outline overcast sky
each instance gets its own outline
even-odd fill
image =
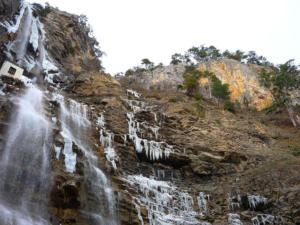
[[[169,65],[171,55],[177,52],[182,53],[192,46],[213,45],[222,50],[228,49],[232,51],[239,49],[245,51],[255,50],[258,54],[266,56],[268,60],[277,64],[282,63],[290,59],[296,59],[296,63],[300,63],[300,0],[295,0],[47,0],[51,5],[71,13],[87,15],[102,49],[106,54],[102,60],[106,71],[112,73],[121,72],[139,64],[142,58],[148,58],[156,63],[162,62]],[[29,0],[32,2],[45,3],[45,0]]]

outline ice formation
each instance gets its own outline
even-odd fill
[[[137,98],[140,98],[141,96],[139,93],[131,89],[127,89],[127,94],[129,95],[130,94]]]
[[[206,214],[207,210],[207,203],[210,199],[210,195],[206,194],[202,192],[200,192],[198,198],[197,196],[198,205],[201,217],[202,216],[204,216]]]
[[[231,210],[235,210],[240,208],[241,202],[241,195],[239,194],[235,196],[234,196],[229,193],[228,192],[227,197],[226,201],[227,199],[228,209]]]
[[[83,146],[80,142],[80,131],[86,129],[90,124],[87,115],[87,106],[79,103],[71,99],[68,103],[63,96],[58,94],[54,94],[53,99],[59,102],[60,108],[60,117],[59,119],[61,123],[61,130],[62,128],[61,134],[64,139],[64,145],[63,152],[65,159],[65,163],[66,171],[71,173],[75,172],[76,168],[76,153],[73,152],[73,142],[78,146]],[[68,104],[66,106],[66,101]]]
[[[138,217],[141,223],[141,225],[144,225],[143,216],[142,218],[140,207],[137,203],[134,202],[136,201],[132,201],[133,205],[134,204],[138,214]]]
[[[197,214],[194,210],[194,202],[192,197],[188,193],[184,191],[180,191],[176,186],[174,186],[169,182],[164,181],[160,181],[150,178],[145,177],[141,175],[137,175],[133,176],[128,176],[122,180],[128,183],[130,188],[134,189],[138,193],[142,194],[139,199],[140,203],[147,208],[148,212],[148,217],[151,225],[183,224],[184,225],[199,225],[203,224],[196,219]]]
[[[247,196],[250,208],[252,209],[256,209],[257,205],[262,204],[264,205],[267,204],[267,200],[268,202],[267,198],[266,198],[262,196],[256,195],[252,195],[248,194]]]
[[[6,94],[2,91],[6,88],[7,85],[5,84],[4,83],[0,89],[0,95],[4,96]]]
[[[60,74],[59,70],[49,55],[44,45],[45,45],[46,36],[45,34],[44,25],[40,22],[39,18],[33,15],[33,6],[25,1],[22,1],[22,6],[19,14],[16,18],[16,22],[14,25],[10,22],[5,22],[0,25],[6,27],[8,33],[16,33],[16,39],[13,41],[6,44],[6,55],[10,60],[14,61],[14,55],[16,55],[16,60],[18,65],[25,68],[29,72],[36,67],[41,71],[46,73],[45,81],[46,79],[49,83],[53,83],[53,78],[55,75],[59,76]],[[34,55],[30,55],[27,50],[30,43],[35,53]]]
[[[229,215],[228,213],[228,221],[230,224],[231,225],[243,225],[243,224],[240,220],[240,215],[238,214],[234,214],[230,213]]]
[[[108,180],[102,170],[98,166],[98,160],[92,149],[86,141],[85,137],[90,135],[89,129],[91,124],[88,118],[88,110],[87,106],[71,99],[66,98],[60,94],[54,93],[52,99],[53,100],[59,102],[59,116],[58,120],[61,124],[61,134],[64,138],[65,145],[63,152],[65,156],[65,164],[67,172],[75,171],[76,167],[76,153],[72,149],[72,145],[76,145],[86,158],[87,160],[87,168],[90,172],[92,179],[91,193],[93,193],[98,205],[106,204],[109,210],[109,215],[103,215],[102,209],[101,207],[93,209],[94,211],[85,212],[85,214],[91,217],[100,224],[109,224],[114,225],[118,224],[115,214],[115,203],[113,191],[110,186]],[[99,194],[104,193],[104,198],[99,198]],[[87,182],[91,182],[89,179]]]
[[[4,23],[0,23],[0,25],[6,28],[8,33],[16,33],[19,28],[21,21],[21,20],[23,17],[25,11],[29,4],[25,1],[23,0],[21,3],[21,8],[19,13],[20,14],[15,16],[16,23],[14,25],[13,21],[10,22],[6,21],[2,22]]]
[[[254,225],[267,225],[271,224],[282,225],[284,224],[283,218],[280,216],[275,216],[267,214],[259,214],[252,218],[251,220],[253,224]]]
[[[104,153],[106,154],[106,158],[112,165],[115,170],[117,169],[117,167],[116,162],[119,160],[117,155],[113,147],[114,134],[106,130],[105,123],[104,114],[102,113],[98,119],[97,125],[100,127],[100,140],[101,144],[104,149]]]
[[[125,100],[132,110],[134,112],[127,112],[127,116],[129,131],[129,137],[134,143],[135,148],[138,153],[144,152],[149,159],[153,161],[163,159],[167,159],[173,151],[173,146],[170,145],[163,141],[156,141],[159,137],[159,131],[160,127],[156,125],[154,126],[150,125],[145,122],[140,123],[135,117],[135,114],[142,111],[147,111],[151,110],[154,106],[149,106],[146,102],[134,100]],[[156,121],[157,119],[155,115]]]
[[[56,157],[59,161],[61,151],[61,147],[54,146],[54,148],[56,153]]]

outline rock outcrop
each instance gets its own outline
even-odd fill
[[[259,66],[251,65],[246,65],[234,60],[228,59],[204,62],[197,65],[198,69],[202,71],[206,70],[214,73],[223,83],[227,83],[231,92],[231,100],[234,101],[240,102],[243,107],[246,103],[247,107],[252,107],[261,110],[272,105],[273,99],[271,92],[262,86],[260,84],[257,72],[259,72],[261,68]],[[182,86],[184,79],[183,74],[185,66],[181,64],[179,65],[171,65],[164,67],[155,69],[154,71],[143,72],[139,74],[135,74],[125,77],[120,77],[120,82],[127,84],[134,84],[138,87],[149,89],[164,90],[178,90],[180,86]],[[205,78],[199,79],[200,87],[200,92],[207,98],[211,98],[211,91],[209,79]]]
[[[86,18],[60,11],[54,8],[50,7],[50,12],[47,16],[42,18],[46,33],[47,40],[46,42],[47,50],[58,65],[60,65],[60,69],[66,73],[68,73],[70,77],[86,72],[98,72],[102,69],[101,63],[95,52],[96,39],[91,38],[92,32],[86,23],[87,23]]]
[[[250,66],[240,63],[234,60],[228,59],[222,59],[224,60],[211,61],[204,63],[199,64],[198,68],[203,71],[207,70],[214,73],[223,83],[229,84],[229,89],[231,92],[231,99],[233,102],[237,101],[242,104],[246,104],[250,107],[255,107],[258,111],[268,107],[272,105],[273,99],[271,91],[260,85],[258,76],[254,69],[254,65]],[[207,79],[202,79],[199,83],[204,85],[207,83]]]

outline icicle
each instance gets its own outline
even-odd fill
[[[252,210],[256,209],[257,205],[259,204],[263,204],[263,205],[267,204],[267,198],[257,195],[248,195],[250,194],[247,195],[249,204],[251,209],[254,209]]]
[[[100,140],[101,144],[104,149],[104,153],[106,154],[106,158],[112,165],[115,170],[117,169],[116,163],[119,159],[113,147],[114,134],[106,131],[105,125],[105,121],[104,116],[102,113],[98,119],[97,124],[99,127],[100,125]]]
[[[275,216],[267,214],[259,214],[257,215],[253,218],[251,220],[253,225],[259,225],[263,224],[261,225],[278,224],[284,224],[284,221],[282,217],[280,216]]]
[[[230,213],[229,215],[228,213],[228,221],[230,224],[231,225],[243,225],[243,224],[240,220],[240,215],[236,214],[234,214]]]
[[[133,205],[134,204],[138,214],[138,217],[141,223],[141,225],[144,225],[143,216],[142,218],[140,207],[137,203],[134,202],[136,201],[132,201]]]
[[[0,89],[0,95],[5,96],[3,95],[7,95],[2,91],[6,88],[7,84],[3,84],[3,85]]]
[[[130,94],[137,98],[140,98],[141,96],[139,93],[133,90],[129,89],[127,89],[127,95]]]
[[[201,217],[202,216],[204,216],[207,211],[207,202],[209,199],[209,195],[207,195],[202,192],[200,192],[198,198],[197,196],[198,205]]]
[[[195,218],[197,214],[194,210],[194,202],[192,197],[186,192],[182,192],[176,187],[171,184],[171,183],[163,181],[159,181],[139,175],[137,176],[127,176],[126,178],[122,179],[129,184],[131,188],[134,188],[137,193],[142,193],[139,199],[140,203],[146,207],[148,211],[149,225],[161,224],[179,224],[200,225],[201,223]]]
[[[173,147],[169,145],[164,142],[148,141],[147,139],[143,139],[138,136],[138,132],[140,131],[139,123],[134,119],[134,114],[132,113],[127,113],[128,122],[129,130],[129,138],[134,142],[136,151],[139,153],[142,153],[144,149],[147,157],[151,160],[157,160],[165,158],[165,159],[169,157],[170,153],[174,152],[173,151]]]
[[[56,154],[56,158],[59,160],[60,155],[61,151],[61,147],[54,146],[54,147]]]

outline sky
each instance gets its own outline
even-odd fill
[[[174,53],[183,53],[192,46],[199,46],[203,44],[207,46],[213,45],[223,51],[227,49],[234,51],[238,49],[247,52],[253,49],[257,54],[265,56],[270,61],[276,64],[283,63],[290,59],[295,59],[296,63],[300,63],[300,31],[299,27],[300,17],[300,0],[294,0],[125,0],[48,0],[49,4],[62,10],[79,15],[83,14],[87,16],[102,50],[106,53],[102,60],[107,72],[114,74],[118,72],[123,72],[132,67],[140,65],[141,59],[148,58],[157,64],[161,62],[167,65]],[[28,1],[44,4],[45,0],[30,0]]]

